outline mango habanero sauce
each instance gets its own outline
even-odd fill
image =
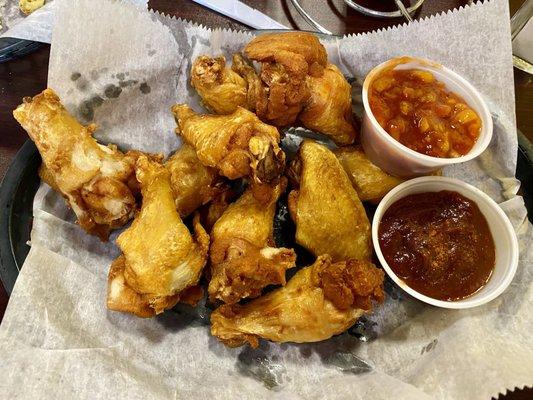
[[[443,83],[438,81],[430,71],[414,69],[397,70],[390,68],[381,72],[379,76],[373,80],[370,86],[368,96],[370,107],[374,116],[383,129],[396,140],[413,150],[426,155],[441,158],[453,158],[465,155],[471,150],[478,138],[481,130],[481,120],[477,113],[467,105],[464,99],[454,93],[448,91]]]
[[[473,294],[485,285],[489,279],[495,266],[495,248],[493,238],[486,220],[475,202],[454,191],[442,191],[415,194],[407,196],[393,203],[384,214],[379,227],[379,244],[384,257],[390,267],[408,286],[425,295],[440,300],[451,301],[463,299]]]

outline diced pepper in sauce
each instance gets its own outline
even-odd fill
[[[426,155],[442,158],[453,158],[467,154],[471,150],[479,136],[481,129],[481,120],[477,113],[458,95],[447,90],[444,84],[438,81],[431,72],[417,69],[389,69],[382,72],[371,84],[369,90],[369,102],[373,115],[381,126],[396,140],[413,150]]]

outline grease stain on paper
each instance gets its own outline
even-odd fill
[[[78,110],[79,113],[85,120],[90,121],[94,118],[94,110],[99,107],[104,103],[104,99],[98,95],[94,95],[87,100],[83,101]]]
[[[268,348],[268,344],[264,343],[257,349],[246,348],[238,355],[237,359],[236,368],[239,373],[245,376],[251,377],[264,385],[268,390],[275,390],[283,384],[284,380],[284,376],[287,372],[285,367],[280,363],[278,357],[275,356],[269,357],[266,351]]]
[[[146,82],[142,82],[139,88],[140,90],[143,94],[147,94],[151,92],[151,88]]]
[[[107,98],[118,98],[120,95],[122,91],[122,88],[113,84],[110,84],[106,86],[104,90],[104,93]]]
[[[331,354],[324,359],[324,363],[335,367],[344,373],[357,374],[371,372],[374,368],[373,366],[363,359],[351,353],[338,351]]]
[[[438,339],[435,339],[428,344],[428,345],[423,347],[420,354],[422,355],[431,351],[435,348],[438,342]]]

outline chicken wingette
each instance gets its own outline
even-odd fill
[[[289,175],[297,188],[289,193],[288,205],[291,216],[296,226],[296,242],[309,250],[316,256],[330,254],[335,262],[350,259],[357,259],[361,260],[370,259],[372,253],[370,224],[363,206],[346,173],[332,151],[322,145],[310,140],[305,140],[302,144],[295,159],[291,165]]]
[[[236,347],[248,343],[255,348],[261,338],[277,342],[293,342],[300,343],[321,341],[343,332],[353,325],[358,318],[372,310],[372,299],[381,302],[383,298],[383,272],[368,261],[350,260],[334,263],[328,255],[318,257],[314,264],[298,271],[285,286],[277,289],[244,305],[223,305],[211,314],[211,333],[229,347]]]
[[[195,113],[191,108],[183,104],[172,107],[178,126],[176,131],[183,139],[187,143],[195,149],[198,158],[203,165],[217,169],[221,175],[231,179],[250,177],[255,184],[266,184],[278,180],[284,168],[285,156],[279,146],[280,136],[277,129],[260,121],[255,114],[243,108],[239,108],[231,115],[203,115]]]
[[[235,203],[231,204],[214,225],[211,234],[211,280],[209,284],[208,292],[212,301],[220,300],[226,303],[234,303],[243,298],[258,297],[265,286],[272,284],[285,285],[285,271],[295,266],[296,255],[292,249],[274,247],[273,234],[273,221],[278,198],[285,190],[286,180],[282,179],[279,184],[274,187],[271,194],[266,202],[259,201],[249,188]]]
[[[136,164],[136,177],[140,184],[143,202],[141,209],[130,227],[117,237],[117,243],[123,254],[113,264],[109,275],[108,298],[108,308],[117,311],[130,312],[143,317],[159,314],[177,303],[183,291],[197,284],[208,256],[209,237],[199,222],[198,214],[193,221],[194,237],[181,219],[176,209],[170,181],[170,173],[163,165],[144,156],[140,156]]]

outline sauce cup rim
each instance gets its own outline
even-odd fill
[[[473,85],[460,75],[446,67],[438,63],[425,58],[409,56],[403,56],[390,59],[374,67],[367,75],[363,83],[362,95],[364,110],[377,132],[390,144],[410,158],[417,161],[435,163],[442,166],[465,162],[474,159],[486,150],[492,138],[493,130],[493,125],[492,116],[488,107],[485,101],[481,95]],[[444,158],[431,156],[423,154],[409,148],[398,141],[388,134],[376,119],[370,107],[368,99],[368,89],[370,84],[383,69],[394,64],[399,65],[408,63],[416,63],[426,67],[437,68],[460,83],[468,92],[478,100],[480,107],[476,107],[470,104],[468,105],[477,112],[482,121],[482,127],[476,143],[468,153],[459,157],[453,158]],[[476,148],[477,142],[481,144]]]
[[[467,183],[457,179],[437,176],[427,176],[411,179],[399,185],[391,190],[380,202],[375,212],[372,223],[372,238],[374,249],[383,269],[398,287],[417,299],[434,306],[451,309],[464,309],[479,306],[487,303],[499,296],[510,284],[517,270],[519,254],[518,239],[511,223],[507,216],[496,202],[485,193],[479,189]],[[380,248],[378,231],[381,220],[387,209],[398,200],[408,195],[408,193],[391,201],[398,193],[411,186],[418,185],[428,183],[448,183],[464,189],[477,195],[493,210],[505,227],[505,231],[509,238],[511,243],[510,247],[506,249],[511,256],[511,261],[506,267],[505,276],[501,283],[490,292],[481,296],[476,292],[464,299],[451,301],[439,300],[425,295],[412,288],[395,274],[386,261]],[[451,190],[444,187],[438,190]],[[490,219],[482,212],[486,219]],[[428,190],[430,192],[437,190]]]

